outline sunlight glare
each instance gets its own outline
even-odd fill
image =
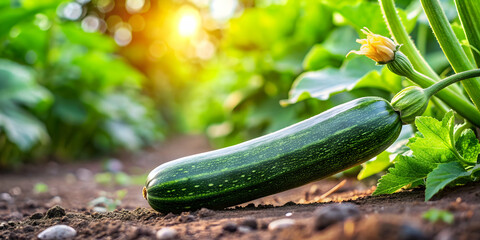
[[[145,5],[145,0],[126,0],[126,4],[127,10],[129,13],[133,13],[141,11]]]
[[[238,1],[236,0],[212,0],[210,3],[210,13],[213,18],[219,21],[225,21],[229,19],[233,16],[238,5]]]
[[[180,17],[178,25],[178,29],[180,36],[185,37],[191,37],[196,34],[199,29],[200,25],[200,17],[198,11],[191,7],[182,7],[179,11],[179,15]]]

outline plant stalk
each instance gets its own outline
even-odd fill
[[[440,80],[440,78],[430,66],[422,56],[414,44],[409,35],[406,29],[402,23],[394,4],[394,0],[378,0],[386,23],[391,35],[397,43],[403,45],[402,50],[409,59],[416,70],[436,80]]]
[[[444,12],[438,0],[421,0],[422,5],[433,31],[443,51],[455,72],[457,73],[473,69],[474,67],[463,50],[460,43],[456,37]],[[480,78],[475,78],[462,82],[462,83],[469,96],[479,111],[480,109]]]
[[[455,0],[455,3],[459,17],[467,39],[469,43],[473,50],[472,52],[477,65],[475,66],[480,67],[480,53],[478,52],[480,49],[480,5],[478,0]]]
[[[470,70],[455,74],[448,77],[447,77],[439,82],[436,83],[425,89],[424,90],[428,97],[430,97],[436,94],[443,89],[448,86],[459,81],[480,76],[480,69],[473,69],[475,70]]]
[[[437,93],[435,95],[447,104],[458,113],[469,121],[475,126],[480,127],[480,112],[476,108],[476,107],[453,91],[448,87],[447,87]],[[435,82],[428,77],[416,71],[414,71],[407,77],[415,82],[417,82],[420,87],[427,89],[431,86],[434,86]],[[468,70],[466,74],[472,74]],[[428,90],[430,91],[434,91],[436,87],[435,86],[434,90]],[[452,77],[457,75],[453,75]]]

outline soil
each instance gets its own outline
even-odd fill
[[[52,162],[41,165],[27,166],[18,171],[0,172],[0,239],[36,239],[38,234],[50,226],[64,224],[73,227],[77,232],[75,239],[155,239],[158,230],[168,227],[177,231],[176,239],[405,239],[434,239],[438,240],[457,239],[480,239],[480,185],[476,183],[444,190],[430,201],[425,202],[423,189],[414,189],[390,195],[370,196],[374,188],[374,181],[360,182],[353,179],[328,178],[304,186],[227,209],[214,211],[206,209],[178,214],[155,212],[142,197],[142,185],[129,184],[124,186],[114,183],[100,184],[95,174],[105,171],[101,161],[88,161],[90,162],[62,164]],[[208,143],[202,136],[180,136],[163,143],[159,146],[133,155],[119,157],[123,171],[131,175],[145,174],[159,164],[179,157],[210,150]],[[352,206],[356,212],[349,217],[340,218],[328,224],[321,230],[317,228],[318,210],[336,206],[340,202],[340,206]],[[101,196],[115,198],[114,193],[122,188],[128,192],[114,211],[100,212],[88,203]],[[422,218],[423,214],[431,208],[446,210],[454,215],[454,223],[431,222]],[[295,220],[292,226],[274,230],[267,228],[270,222],[285,218]],[[49,187],[47,192],[39,192],[34,190],[36,183],[44,183]]]

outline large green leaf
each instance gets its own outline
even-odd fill
[[[0,134],[3,130],[6,134],[8,140],[17,145],[20,150],[25,151],[29,150],[33,146],[38,143],[45,143],[48,139],[47,133],[43,124],[33,116],[27,112],[20,108],[12,104],[2,104],[0,107]]]
[[[318,44],[313,46],[305,57],[302,65],[303,65],[304,70],[310,71],[313,70],[318,70],[328,66],[335,67],[339,66],[343,60],[344,56],[333,55],[330,51],[321,44]]]
[[[460,162],[449,162],[447,163],[443,163],[438,165],[433,171],[429,173],[426,180],[425,201],[430,200],[433,196],[447,185],[452,182],[460,178],[469,177],[470,173],[464,169]]]
[[[44,88],[39,85],[35,82],[33,70],[28,67],[4,59],[0,59],[0,104],[8,102],[10,104],[14,103],[27,105],[33,107],[38,104],[48,104],[51,100],[51,94]]]
[[[407,185],[417,181],[421,181],[436,167],[434,163],[420,158],[410,157],[409,156],[397,155],[396,163],[394,167],[390,168],[388,174],[384,175],[379,181],[376,189],[373,195],[386,194],[390,194],[395,192]]]
[[[108,132],[111,137],[111,141],[116,145],[126,148],[130,150],[135,150],[142,146],[142,142],[141,138],[137,135],[132,127],[128,124],[118,121],[108,120],[104,126],[105,130]]]
[[[466,161],[472,164],[473,164],[477,163],[480,152],[480,145],[479,141],[476,137],[474,132],[470,129],[465,129],[461,134],[458,140],[456,141],[455,146],[459,153],[464,159]]]
[[[361,28],[367,27],[373,32],[385,36],[389,36],[389,32],[385,23],[383,20],[383,16],[379,4],[375,2],[362,2],[358,4],[354,5],[340,5],[333,4],[334,0],[331,5],[336,9],[338,13],[342,15],[348,22],[351,26],[352,25],[359,33]],[[398,9],[399,14],[408,32],[410,32],[415,27],[416,19],[416,15],[407,16],[404,10]]]
[[[338,67],[345,58],[345,56],[349,51],[358,47],[358,45],[354,40],[359,37],[356,32],[350,27],[342,27],[334,30],[330,34],[327,38],[323,43],[314,45],[306,56],[303,62],[303,66],[305,70],[318,70],[328,66]]]
[[[354,29],[345,25],[344,27],[340,27],[330,32],[329,37],[328,35],[327,39],[321,44],[333,54],[345,57],[346,54],[353,49],[357,48],[359,46],[356,42],[358,35]]]
[[[116,93],[100,95],[92,95],[84,100],[87,105],[105,118],[104,129],[112,141],[121,146],[126,147],[131,147],[127,145],[128,139],[132,139],[132,149],[136,149],[146,143],[161,139],[163,136],[160,130],[162,123],[157,121],[156,114],[150,110],[148,102],[142,101],[144,99],[138,96],[134,98],[124,94]],[[115,130],[115,126],[118,127],[118,131]]]
[[[42,104],[47,106],[51,101],[51,96],[48,91],[38,85],[35,81],[32,69],[4,59],[0,59],[0,132],[5,132],[8,140],[18,146],[22,151],[26,151],[37,143],[44,143],[48,138],[43,124],[32,115],[22,108],[23,105],[30,107],[35,107]]]
[[[47,9],[53,9],[56,7],[56,3],[50,3],[46,4],[40,4],[36,6],[32,6],[31,8],[18,8],[4,7],[0,8],[0,38],[1,38],[8,34],[13,26],[32,17],[36,14]]]
[[[454,116],[453,111],[449,111],[445,116],[441,122],[431,117],[422,117],[416,118],[415,123],[418,129],[422,134],[423,137],[418,137],[412,140],[408,145],[414,153],[415,157],[419,158],[428,159],[433,162],[439,163],[457,160],[460,156],[455,147],[455,140],[453,135],[454,127]]]
[[[332,95],[351,90],[355,88],[358,83],[362,83],[364,87],[368,85],[373,86],[382,81],[379,72],[382,67],[376,65],[369,59],[365,57],[354,57],[353,59],[346,61],[340,69],[332,68],[327,68],[317,71],[307,72],[300,75],[294,82],[292,88],[289,93],[289,99],[281,102],[284,104],[292,104],[308,98],[316,98],[322,100],[326,100]]]

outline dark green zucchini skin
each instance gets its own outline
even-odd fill
[[[163,213],[189,211],[203,208],[220,209],[297,187],[339,172],[359,164],[381,153],[397,139],[402,125],[399,115],[386,100],[376,97],[364,97],[343,104],[303,121],[273,133],[230,147],[195,155],[185,157],[160,165],[149,174],[144,192],[144,196],[152,208]]]

